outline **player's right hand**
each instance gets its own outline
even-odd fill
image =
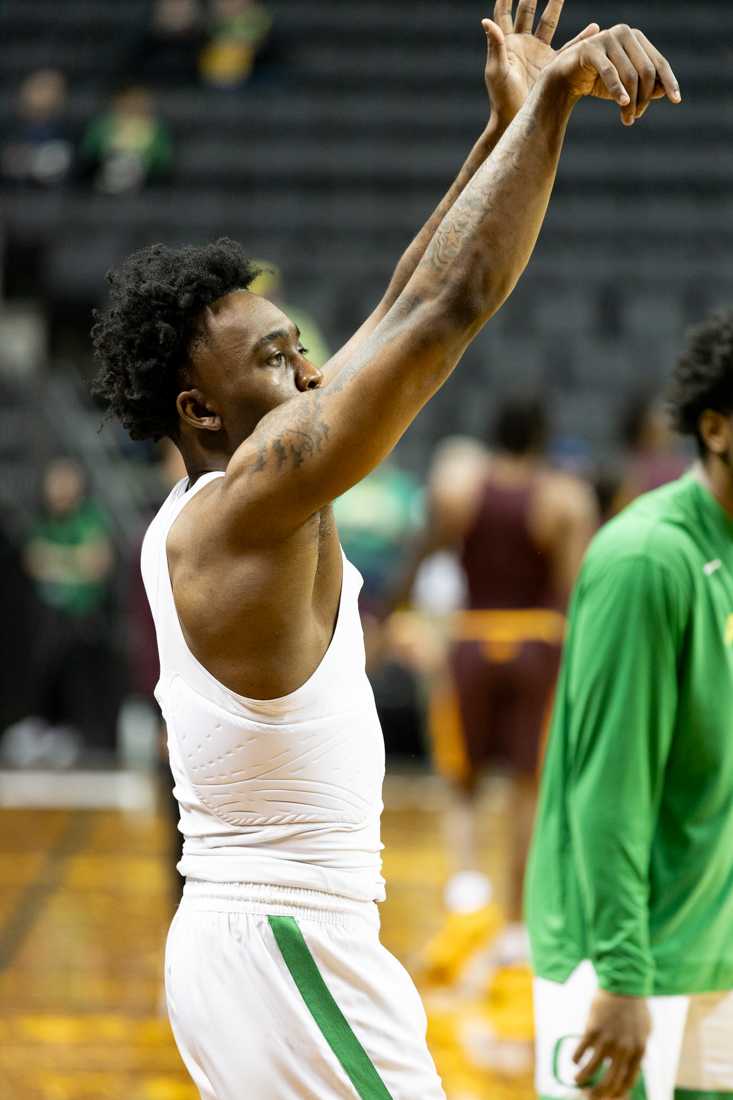
[[[616,995],[600,990],[594,998],[584,1036],[573,1056],[574,1062],[581,1067],[576,1077],[576,1086],[587,1089],[592,1100],[615,1100],[628,1095],[636,1082],[651,1030],[651,1017],[646,1000],[642,998]]]
[[[579,42],[561,53],[544,73],[548,80],[560,80],[573,98],[590,96],[615,101],[621,108],[621,116],[624,123],[630,125],[644,114],[652,100],[666,97],[674,104],[681,103],[680,88],[672,68],[666,59],[640,30],[621,24]]]

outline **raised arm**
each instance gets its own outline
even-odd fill
[[[403,293],[333,381],[298,396],[268,414],[232,457],[222,491],[249,538],[281,538],[366,475],[390,452],[419,411],[449,376],[467,346],[511,292],[530,258],[546,213],[569,117],[575,104],[585,95],[616,100],[626,117],[643,112],[651,99],[666,96],[678,103],[680,93],[669,65],[647,40],[623,26],[587,39],[561,54],[542,74],[525,104],[488,161],[480,167],[439,226]],[[491,34],[502,35],[492,23]]]
[[[551,45],[560,20],[565,0],[550,0],[535,30],[533,26],[535,0],[521,0],[513,17],[513,0],[497,0],[494,13],[496,23],[483,26],[487,39],[487,56],[484,79],[491,106],[490,119],[449,190],[400,259],[383,297],[375,309],[351,338],[324,366],[324,375],[327,383],[350,361],[362,343],[394,305],[415,271],[439,225],[481,165],[486,161],[523,105],[540,74],[556,55]],[[599,32],[598,23],[592,23],[564,48]],[[497,35],[493,27],[498,27],[502,34]]]

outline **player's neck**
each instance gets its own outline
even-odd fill
[[[733,517],[733,471],[729,463],[717,456],[711,456],[706,462],[700,461],[695,465],[693,472],[698,481],[707,489],[732,519]]]

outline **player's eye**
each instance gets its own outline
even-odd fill
[[[301,345],[300,347],[299,345],[298,351],[301,356],[307,356],[309,353],[309,349],[306,348]]]
[[[273,365],[277,366],[282,365],[286,362],[286,358],[285,353],[281,351],[282,352],[277,352],[270,356],[268,362]]]

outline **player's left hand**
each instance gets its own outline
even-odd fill
[[[638,997],[615,995],[599,989],[592,1004],[585,1033],[573,1056],[575,1063],[580,1066],[575,1082],[578,1088],[588,1089],[591,1100],[617,1100],[628,1095],[636,1082],[651,1031],[651,1017],[646,1000]]]
[[[541,72],[558,55],[551,45],[558,26],[565,0],[549,0],[536,29],[534,25],[537,0],[520,0],[513,15],[514,0],[496,0],[493,20],[483,19],[483,26],[487,36],[488,51],[485,72],[485,81],[493,111],[503,125],[508,125],[520,110]],[[600,32],[599,25],[593,22],[562,49]]]

